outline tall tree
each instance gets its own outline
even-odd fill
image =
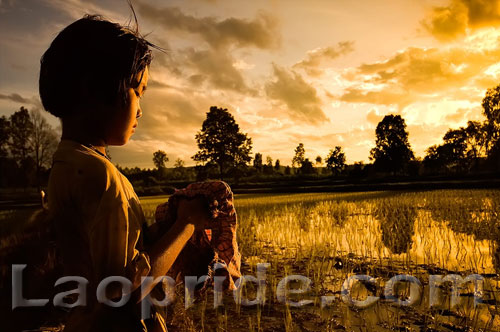
[[[467,127],[461,129],[465,131],[467,150],[468,157],[474,160],[476,166],[478,166],[479,160],[486,155],[488,147],[488,143],[487,126],[477,121],[468,121]]]
[[[442,145],[435,145],[427,149],[427,154],[423,161],[426,168],[432,171],[463,172],[469,169],[475,157],[474,153],[477,153],[477,146],[474,151],[468,143],[468,135],[473,129],[474,124],[470,124],[467,128],[449,129],[443,138],[444,142]]]
[[[301,174],[311,174],[315,173],[315,170],[312,162],[307,158],[305,158],[302,162],[299,170]]]
[[[273,161],[271,156],[266,156],[266,162],[267,166],[272,168],[273,164]]]
[[[10,124],[8,120],[5,116],[1,116],[3,117],[0,117],[0,158],[4,158],[8,156],[8,149],[10,133]]]
[[[335,147],[335,148],[331,150],[325,160],[327,169],[331,170],[333,174],[337,174],[341,172],[345,167],[346,158],[345,154],[342,150],[342,147],[338,146]]]
[[[414,154],[409,143],[408,138],[409,134],[406,130],[406,124],[403,118],[399,115],[386,115],[376,128],[376,147],[371,150],[370,155],[370,160],[374,160],[374,165],[376,169],[384,171],[395,172],[400,172],[405,170],[409,164],[414,158]]]
[[[262,170],[263,162],[263,157],[261,153],[256,153],[253,161],[253,165],[255,169],[259,172]]]
[[[20,110],[12,114],[9,119],[10,125],[10,139],[9,146],[11,154],[14,159],[20,166],[25,163],[32,152],[31,138],[33,133],[33,124],[30,118],[30,114],[26,108],[21,107]]]
[[[234,118],[227,109],[219,108],[213,105],[207,113],[207,116],[202,125],[201,131],[196,134],[195,138],[197,142],[199,150],[192,158],[196,161],[204,163],[211,162],[218,165],[221,180],[229,168],[246,165],[252,159],[250,155],[252,147],[252,140],[245,134],[240,132],[240,129]]]
[[[299,143],[299,144],[295,150],[295,154],[293,158],[292,159],[292,166],[294,167],[296,166],[301,167],[305,159],[305,149],[303,143]]]
[[[161,150],[159,150],[153,153],[153,161],[156,168],[160,171],[164,169],[166,164],[169,160],[169,159],[165,151]]]
[[[495,87],[487,90],[486,94],[482,102],[483,112],[487,119],[485,124],[488,137],[489,144],[487,149],[489,154],[498,144],[500,139],[500,84]]]
[[[280,170],[280,160],[278,159],[276,159],[274,169],[275,167],[275,170],[279,172]]]
[[[50,168],[53,155],[57,147],[58,141],[57,133],[55,131],[41,114],[39,110],[35,109],[30,112],[30,116],[32,125],[32,135],[30,141],[31,149],[33,153],[35,163],[37,178],[37,185],[40,186],[40,175],[43,168]]]

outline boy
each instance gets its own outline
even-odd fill
[[[54,155],[48,190],[49,212],[56,230],[58,247],[64,263],[65,275],[85,277],[89,282],[86,305],[72,307],[64,331],[144,331],[149,327],[134,314],[134,307],[141,297],[139,293],[141,277],[148,275],[155,278],[165,275],[194,231],[204,229],[209,217],[201,199],[183,200],[179,205],[175,225],[148,249],[142,242],[143,234],[144,216],[138,199],[130,183],[107,158],[105,150],[107,145],[125,145],[134,132],[142,113],[140,101],[147,87],[151,58],[150,43],[140,36],[137,31],[105,20],[98,16],[86,16],[62,30],[42,57],[39,84],[40,96],[45,109],[62,121],[62,138]],[[132,298],[125,307],[112,308],[96,300],[97,285],[108,276],[120,276],[132,281]],[[120,284],[112,283],[106,288],[106,297],[116,302],[124,295]],[[165,330],[164,323],[157,317],[156,324],[151,324],[150,329]]]

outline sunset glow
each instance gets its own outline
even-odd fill
[[[153,167],[152,153],[160,148],[168,153],[170,168],[177,157],[194,166],[193,156],[197,149],[195,137],[211,105],[228,108],[243,131],[253,139],[253,151],[280,160],[282,165],[290,164],[297,143],[304,143],[307,158],[324,157],[335,145],[341,145],[346,152],[347,162],[368,161],[369,151],[375,144],[375,126],[386,114],[400,114],[407,122],[411,145],[417,156],[423,157],[428,146],[439,143],[446,130],[465,125],[468,120],[483,120],[481,102],[486,90],[500,83],[500,22],[499,1],[457,0],[423,1],[419,0],[361,1],[224,1],[220,0],[133,1],[142,33],[154,43],[169,50],[166,54],[156,51],[152,65],[148,91],[142,102],[144,114],[132,139],[126,146],[110,148],[113,162],[122,166]],[[125,23],[131,16],[126,1],[110,0],[96,2],[52,0],[0,1],[0,115],[10,115],[22,106],[41,109],[38,93],[39,59],[53,38],[63,27],[87,13],[100,14],[114,21]],[[44,113],[54,127],[59,125],[56,119]]]

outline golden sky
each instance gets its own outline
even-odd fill
[[[468,120],[483,120],[480,103],[487,89],[500,84],[500,0],[387,0],[237,1],[207,0],[149,1],[134,1],[141,29],[152,42],[169,50],[167,54],[155,53],[148,90],[142,102],[144,115],[134,136],[126,146],[110,148],[113,161],[123,166],[153,167],[152,152],[164,149],[170,158],[169,167],[178,157],[194,166],[191,157],[197,149],[194,137],[211,105],[228,108],[240,126],[253,139],[253,150],[289,165],[297,143],[304,143],[307,158],[314,159],[318,155],[325,157],[334,146],[341,145],[346,152],[348,162],[368,161],[369,151],[375,144],[375,127],[385,114],[401,114],[406,121],[412,146],[417,155],[423,157],[426,148],[439,142],[447,129],[465,125]],[[40,107],[37,83],[40,57],[58,32],[65,26],[87,13],[99,13],[112,20],[123,23],[131,17],[125,0],[90,1],[76,0],[0,0],[0,115],[9,115],[24,105],[29,108]],[[45,114],[52,124],[58,126],[57,119]]]

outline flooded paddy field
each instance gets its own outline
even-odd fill
[[[242,256],[242,274],[260,278],[260,289],[255,282],[246,282],[237,297],[231,292],[224,295],[222,305],[214,309],[213,294],[208,293],[188,309],[184,309],[182,293],[169,310],[169,323],[173,329],[192,331],[481,331],[500,331],[499,303],[500,237],[500,190],[438,190],[421,192],[386,192],[235,195],[235,204],[239,220],[238,241]],[[161,199],[142,199],[146,216],[152,218],[155,207]]]

